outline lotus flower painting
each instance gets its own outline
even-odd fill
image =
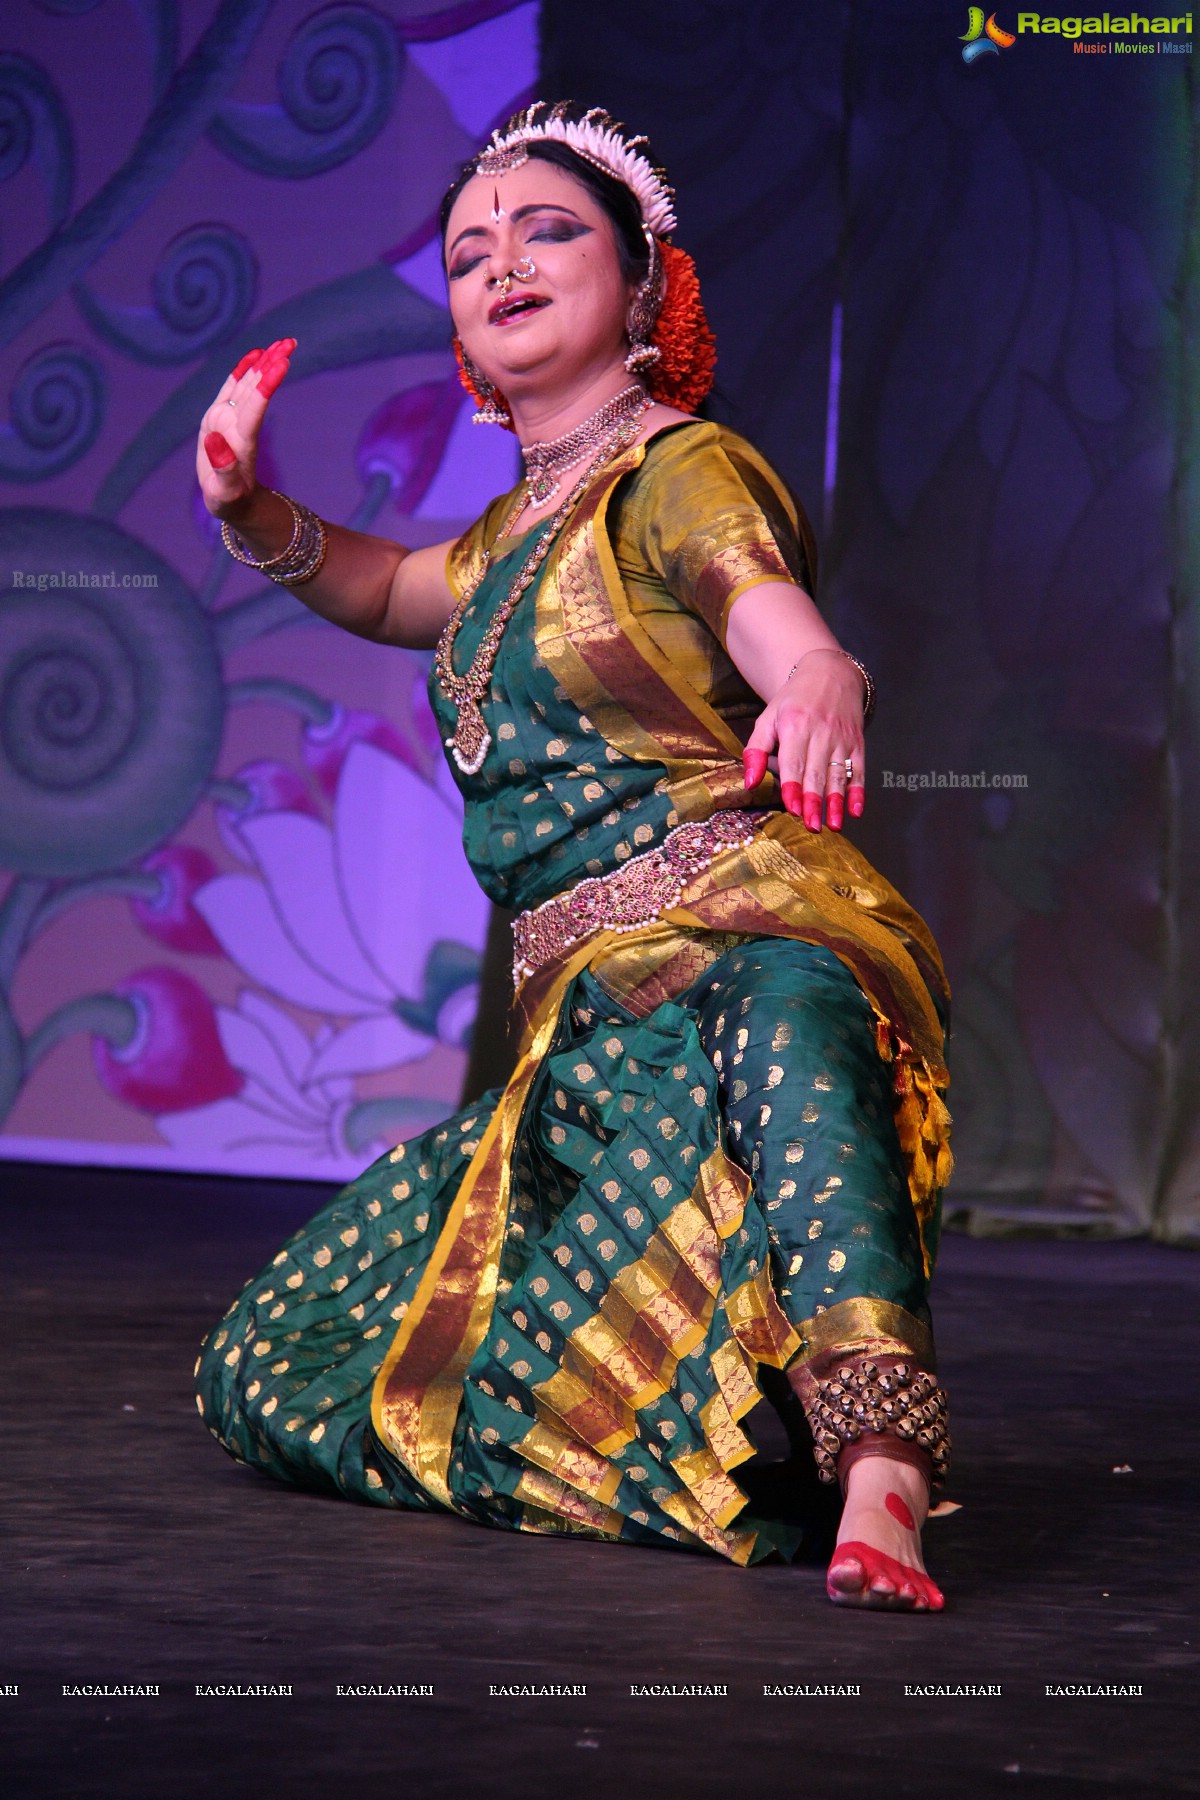
[[[327,626],[294,592],[231,558],[201,500],[194,470],[198,422],[232,364],[250,348],[290,334],[299,348],[259,443],[257,480],[301,498],[324,518],[416,547],[453,541],[517,475],[512,436],[475,430],[454,358],[436,209],[454,169],[532,90],[537,68],[537,0],[473,0],[425,7],[248,7],[236,31],[216,25],[182,47],[171,9],[134,8],[127,21],[120,129],[95,74],[113,9],[83,5],[20,8],[0,70],[0,109],[10,123],[0,339],[9,357],[0,453],[0,1157],[339,1180],[454,1108],[463,1089],[488,911],[461,849],[461,812],[425,693],[429,653],[367,643]],[[187,108],[158,105],[176,57]],[[79,223],[102,191],[105,230],[88,235]]]

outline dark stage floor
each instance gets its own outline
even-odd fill
[[[863,1796],[987,1800],[993,1795],[1200,1794],[1191,1711],[1196,1689],[1195,1524],[1198,1256],[1146,1245],[946,1241],[933,1295],[943,1377],[953,1405],[958,1512],[927,1527],[927,1561],[949,1596],[941,1617],[863,1616],[829,1606],[818,1565],[739,1570],[701,1556],[511,1536],[448,1519],[397,1514],[294,1492],[230,1461],[196,1417],[190,1377],[199,1341],[242,1284],[322,1202],[313,1186],[5,1167],[5,1609],[0,1667],[5,1745],[0,1790],[6,1797],[391,1796]],[[68,1698],[64,1684],[159,1683],[158,1698]],[[338,1698],[336,1684],[433,1684],[427,1698]],[[763,1684],[859,1684],[859,1698],[765,1697]],[[632,1683],[727,1684],[726,1697],[632,1697]],[[495,1698],[491,1684],[588,1684],[586,1697]],[[196,1684],[292,1684],[292,1697],[198,1697]],[[1046,1684],[1141,1685],[1141,1698],[1048,1697]],[[906,1696],[905,1684],[1000,1684],[994,1697]]]

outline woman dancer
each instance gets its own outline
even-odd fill
[[[753,1510],[732,1472],[754,1452],[744,1423],[776,1372],[844,1506],[826,1589],[837,1604],[938,1611],[943,1597],[924,1569],[919,1531],[948,1463],[945,1397],[936,1381],[927,1295],[949,1162],[943,1052],[948,996],[937,950],[922,920],[841,835],[844,812],[862,813],[871,677],[837,642],[815,608],[812,532],[784,483],[744,439],[694,416],[716,359],[689,257],[671,244],[673,195],[643,147],[603,113],[564,105],[517,114],[462,171],[442,206],[443,240],[457,355],[482,419],[511,426],[521,443],[527,476],[455,543],[416,550],[332,525],[254,481],[255,442],[294,341],[243,357],[204,416],[196,460],[204,497],[233,553],[288,586],[325,618],[382,643],[437,647],[429,691],[465,804],[465,851],[487,895],[518,912],[514,971],[524,1036],[509,1085],[382,1157],[292,1238],[206,1337],[196,1369],[200,1415],[232,1456],[287,1481],[387,1506],[444,1509],[491,1526],[712,1550],[740,1564],[797,1549],[798,1532]]]

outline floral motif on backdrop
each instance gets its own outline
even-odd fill
[[[0,426],[0,473],[12,501],[0,510],[0,1003],[0,1151],[19,1156],[342,1178],[457,1099],[474,1011],[487,908],[461,856],[461,821],[424,692],[429,656],[363,644],[316,621],[295,596],[232,564],[199,500],[192,461],[197,419],[239,352],[287,333],[300,341],[262,442],[259,476],[351,525],[422,544],[453,536],[513,477],[512,446],[475,431],[454,370],[434,214],[444,184],[481,135],[531,95],[538,5],[489,0],[439,7],[214,2],[184,50],[175,7],[142,8],[139,23],[102,1],[28,10],[0,63],[0,103],[14,122],[0,164],[7,200],[0,266],[0,342],[8,359],[8,423]]]

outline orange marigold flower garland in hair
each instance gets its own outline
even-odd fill
[[[665,297],[650,340],[661,352],[661,358],[644,376],[652,399],[691,413],[711,390],[717,357],[716,342],[704,310],[694,261],[687,252],[661,241],[657,244],[664,265]],[[462,346],[456,334],[453,344],[461,384],[481,407],[486,399],[466,369]],[[508,407],[503,395],[497,390],[492,398],[504,409]],[[514,429],[510,420],[505,428]]]
[[[664,264],[665,297],[650,342],[661,351],[661,360],[647,372],[647,383],[653,399],[691,413],[711,390],[717,357],[715,338],[704,311],[694,261],[686,251],[660,241],[658,247]]]

